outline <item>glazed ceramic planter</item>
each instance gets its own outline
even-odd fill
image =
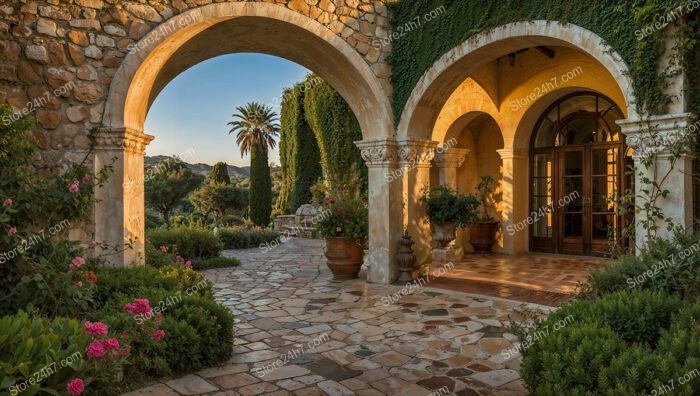
[[[482,222],[475,224],[470,227],[470,243],[473,247],[476,254],[491,254],[493,247],[496,242],[496,235],[500,223],[497,221],[490,221],[488,222]]]

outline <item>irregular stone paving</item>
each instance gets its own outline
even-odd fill
[[[402,287],[368,284],[362,279],[342,282],[333,281],[322,253],[323,241],[294,239],[264,254],[258,249],[227,251],[226,255],[238,257],[242,263],[240,267],[205,271],[206,276],[213,281],[216,299],[233,311],[236,316],[236,337],[232,358],[223,366],[204,370],[132,392],[127,395],[367,395],[520,395],[528,394],[518,372],[520,361],[519,355],[506,360],[501,351],[512,346],[517,337],[507,331],[508,319],[521,320],[519,312],[523,307],[546,313],[551,308],[501,299],[424,287],[402,297],[394,304],[385,305],[381,298],[399,291]],[[286,359],[286,364],[272,368],[278,359]]]

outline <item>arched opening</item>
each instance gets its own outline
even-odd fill
[[[139,262],[144,246],[144,204],[142,187],[125,192],[124,184],[142,186],[144,149],[152,138],[143,129],[147,112],[160,91],[175,77],[192,66],[219,55],[245,52],[272,55],[295,62],[319,75],[338,91],[347,102],[358,119],[364,140],[388,139],[393,133],[393,119],[388,95],[367,60],[345,40],[321,23],[281,5],[267,3],[229,2],[198,7],[172,17],[143,37],[124,60],[112,80],[103,117],[103,128],[99,135],[95,165],[98,169],[116,159],[113,176],[108,184],[97,191],[99,201],[95,217],[95,236],[97,240],[118,244],[133,239],[133,249],[112,257],[113,265],[128,265]],[[388,268],[395,255],[395,241],[400,235],[400,216],[388,217],[390,201],[400,194],[400,186],[383,185],[383,172],[369,172],[370,183],[379,185],[369,191],[370,229],[370,248],[382,253],[374,256],[378,264],[386,268],[379,272],[390,274]]]
[[[541,115],[532,134],[530,145],[530,211],[533,222],[530,226],[530,250],[581,255],[603,255],[609,252],[610,242],[626,244],[621,235],[626,220],[619,213],[619,198],[631,184],[630,178],[625,176],[625,170],[631,159],[626,151],[620,128],[615,121],[625,118],[622,111],[612,100],[598,93],[584,91],[567,95],[550,105]]]

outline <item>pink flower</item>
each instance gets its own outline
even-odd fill
[[[67,384],[67,390],[69,394],[69,395],[76,396],[81,395],[84,390],[84,385],[83,381],[79,378],[76,378],[72,380]]]
[[[81,266],[85,264],[85,262],[84,258],[80,257],[74,257],[71,261],[71,262],[76,268]]]
[[[105,351],[104,347],[101,342],[95,341],[90,344],[86,353],[87,358],[88,357],[101,357],[104,355]]]
[[[10,236],[12,236],[17,233],[17,229],[16,227],[12,227],[7,231],[7,235]]]
[[[78,281],[76,284],[77,287],[81,288],[83,286],[82,281]]]
[[[160,249],[162,252],[166,253],[168,252],[168,248],[165,246],[161,246]]]
[[[11,206],[13,202],[11,198],[8,198],[3,201],[3,206]]]
[[[101,343],[103,347],[107,350],[118,350],[119,348],[119,343],[117,339],[115,338],[108,338],[110,339],[103,340]]]
[[[69,270],[72,271],[77,267],[73,264],[69,264]]]
[[[68,189],[70,193],[76,193],[79,189],[78,184],[74,183],[75,184],[71,184]]]
[[[84,176],[82,179],[83,184],[84,183],[87,183],[89,181],[89,177],[88,176]]]
[[[336,203],[335,202],[335,201],[332,197],[330,200],[329,198],[329,203],[332,204]]]
[[[349,222],[349,219],[345,219],[345,223],[348,224],[349,224],[350,220]]]
[[[89,334],[94,337],[105,335],[108,333],[108,326],[101,322],[95,322],[93,323],[88,321],[83,325],[85,333]]]
[[[191,261],[187,260],[189,261],[185,262],[185,267],[190,268],[192,267]]]
[[[149,300],[145,299],[135,299],[133,303],[128,303],[123,307],[124,311],[131,312],[133,315],[146,313],[152,311],[152,308],[150,307]]]
[[[160,341],[165,335],[165,332],[162,330],[158,330],[153,333],[153,337],[154,337],[156,341]]]
[[[97,278],[95,274],[93,273],[92,272],[89,276],[89,280],[94,283],[96,282]]]

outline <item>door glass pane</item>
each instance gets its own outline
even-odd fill
[[[591,176],[592,202],[592,212],[615,212],[618,193],[617,176]]]
[[[564,237],[583,237],[583,218],[582,214],[568,213],[563,216],[564,218]]]
[[[581,212],[583,207],[582,201],[583,193],[583,178],[579,177],[568,177],[563,179],[563,194],[556,204],[558,210],[560,209],[566,212]]]
[[[618,148],[610,148],[608,149],[602,149],[592,150],[592,169],[593,175],[613,175],[617,173],[618,153]]]
[[[597,240],[608,240],[609,232],[611,239],[617,240],[619,231],[618,216],[614,214],[594,214],[592,217],[592,239]]]
[[[560,159],[563,165],[564,176],[581,175],[583,174],[583,151],[569,151],[567,152],[560,152]]]
[[[553,218],[551,208],[548,206],[551,202],[551,198],[547,196],[535,196],[533,199],[533,208],[530,214],[534,222],[533,225],[533,236],[542,237],[552,237],[552,228]]]

